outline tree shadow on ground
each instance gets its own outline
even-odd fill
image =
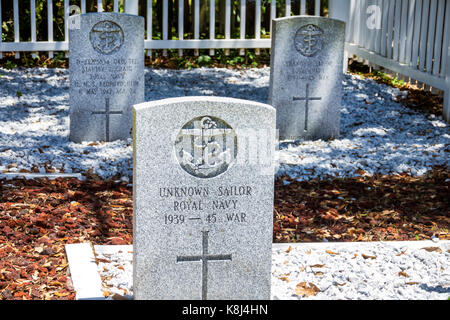
[[[445,287],[442,285],[430,286],[427,284],[420,284],[420,288],[428,292],[446,293],[450,294],[450,287]]]

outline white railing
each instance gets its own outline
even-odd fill
[[[157,3],[153,0],[108,0],[95,0],[97,4],[97,11],[102,12],[106,7],[106,3],[111,4],[113,12],[119,12],[121,5],[126,13],[138,14],[138,4],[148,9],[145,14],[146,22],[146,29],[145,48],[150,56],[153,49],[163,49],[165,54],[167,49],[178,49],[179,54],[182,55],[182,49],[194,49],[197,55],[199,49],[210,49],[209,54],[214,55],[214,49],[241,49],[239,53],[244,54],[244,49],[255,49],[258,54],[260,48],[270,48],[271,43],[270,38],[264,38],[261,32],[261,11],[262,5],[270,9],[270,19],[282,16],[306,14],[308,9],[314,11],[314,15],[320,15],[321,9],[321,0],[283,0],[283,12],[277,11],[276,0],[240,0],[239,11],[247,13],[240,16],[238,26],[240,30],[239,38],[231,38],[232,23],[231,19],[233,2],[229,0],[209,0],[209,7],[213,9],[209,11],[209,38],[204,39],[200,37],[200,12],[202,8],[200,0],[190,0],[194,5],[193,22],[194,30],[192,38],[184,39],[184,1],[178,1],[177,39],[169,39],[169,0],[162,0],[162,17],[158,17],[161,29],[161,39],[155,40],[153,27],[154,23],[153,18]],[[1,42],[1,27],[0,31],[0,57],[3,52],[15,52],[16,58],[20,57],[20,52],[47,52],[51,58],[54,51],[68,51],[68,31],[67,18],[70,12],[87,13],[86,0],[78,0],[74,6],[74,1],[64,0],[65,23],[64,28],[64,41],[54,41],[53,22],[53,4],[57,0],[30,0],[31,24],[31,38],[26,41],[21,40],[19,29],[19,0],[13,0],[13,17],[3,17],[3,21],[7,19],[13,20],[14,30],[14,41],[6,42]],[[48,35],[45,41],[36,41],[36,2],[45,2],[47,7],[47,13]],[[250,17],[254,22],[254,37],[249,39],[246,33],[246,20]],[[224,31],[220,39],[216,37],[216,22],[221,22],[220,19],[224,19]],[[225,13],[217,16],[217,5],[221,5]],[[247,11],[247,4],[251,4],[255,8],[253,12]],[[0,26],[1,22],[2,0],[0,0]],[[298,12],[294,12],[294,3],[298,10]]]
[[[450,87],[450,49],[449,45],[450,33],[450,0],[330,0],[330,16],[347,21],[346,50],[349,55],[354,55],[368,62],[376,67],[380,66],[391,71],[407,81],[426,85],[427,90],[438,89],[444,92],[444,106],[443,111],[444,117],[450,123],[450,101],[449,97]]]

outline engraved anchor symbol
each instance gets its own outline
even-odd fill
[[[321,49],[321,40],[320,36],[324,33],[319,27],[310,24],[299,29],[296,36],[300,36],[300,40],[302,44],[298,49],[303,55],[307,56],[311,56]]]
[[[109,54],[114,52],[118,50],[122,46],[123,42],[123,32],[120,26],[114,22],[108,21],[102,21],[93,26],[90,35],[90,39],[94,49],[103,54]]]
[[[208,117],[203,117],[200,121],[200,128],[194,130],[194,141],[193,145],[194,151],[194,156],[182,149],[183,154],[182,157],[184,164],[188,164],[195,170],[208,169],[220,166],[226,161],[232,157],[229,149],[221,152],[221,145],[216,141],[215,136],[216,135],[215,130],[217,130],[217,125],[215,121]],[[196,156],[199,152],[200,150],[201,157]]]
[[[310,27],[309,25],[307,31],[305,31],[302,33],[306,35],[304,42],[306,42],[307,46],[306,51],[307,53],[311,54],[318,41],[317,40],[316,36],[320,35],[321,33],[314,30],[315,29]]]

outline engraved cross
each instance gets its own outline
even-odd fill
[[[308,121],[309,105],[309,101],[312,100],[320,100],[323,98],[319,97],[310,97],[309,94],[309,84],[306,84],[306,92],[305,97],[293,97],[294,102],[295,101],[300,100],[305,100],[305,116],[304,131],[307,131],[308,129]]]
[[[208,261],[219,261],[232,260],[232,254],[225,254],[213,255],[208,253],[208,235],[209,231],[202,231],[202,243],[203,251],[201,255],[187,256],[177,256],[177,262],[196,261],[202,261],[202,300],[207,300],[207,292],[208,270]]]
[[[110,116],[111,114],[116,115],[121,115],[124,113],[121,111],[111,111],[110,108],[109,97],[105,98],[105,102],[106,106],[105,107],[105,111],[95,111],[91,113],[94,114],[105,114],[106,116],[106,135],[105,139],[108,143],[110,140]]]

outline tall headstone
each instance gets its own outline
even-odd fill
[[[272,22],[272,36],[270,82],[269,103],[277,109],[277,125],[280,140],[294,140],[303,138],[308,140],[333,138],[339,136],[341,99],[345,29],[345,23],[338,20],[313,16],[299,16],[275,19]]]
[[[117,13],[88,13],[69,17],[70,85],[70,140],[75,142],[88,141],[110,141],[121,139],[131,138],[132,132],[132,106],[144,101],[144,18],[133,15]]]
[[[134,160],[133,171],[134,213],[133,217],[134,271],[134,298],[140,299],[270,299],[274,177],[275,125],[275,109],[269,105],[238,99],[211,97],[183,97],[143,103],[134,107]]]

